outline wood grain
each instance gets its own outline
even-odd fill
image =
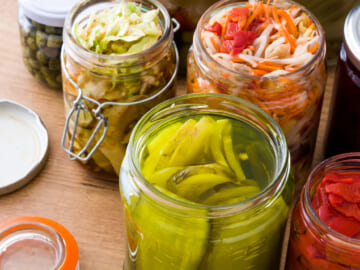
[[[17,2],[13,0],[0,0],[0,58],[0,99],[7,99],[14,100],[25,105],[37,112],[47,127],[50,139],[50,152],[46,166],[38,176],[29,184],[16,192],[0,197],[0,222],[14,217],[28,215],[41,216],[56,220],[70,230],[77,240],[80,252],[80,268],[84,270],[91,269],[121,269],[125,253],[124,226],[121,201],[117,183],[107,182],[95,177],[76,162],[69,160],[61,148],[60,143],[65,119],[64,108],[61,91],[48,88],[40,83],[29,74],[23,64],[22,59],[17,19]],[[321,145],[326,124],[327,106],[329,97],[326,95],[318,140],[316,159],[321,160],[322,149]],[[185,79],[180,79],[178,93],[185,93]]]

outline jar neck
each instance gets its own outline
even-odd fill
[[[338,173],[355,170],[360,171],[360,152],[358,153],[348,153],[339,155],[329,158],[317,165],[309,176],[307,181],[302,191],[300,199],[300,211],[313,234],[325,239],[323,242],[335,249],[340,246],[342,252],[351,252],[360,248],[360,241],[341,234],[333,230],[322,221],[316,213],[312,205],[312,200],[317,190],[317,187],[325,176],[330,173]]]
[[[61,269],[65,261],[66,255],[66,247],[64,243],[64,240],[58,232],[51,227],[46,225],[46,224],[34,222],[29,222],[25,223],[16,223],[6,227],[0,231],[0,259],[3,251],[6,252],[6,250],[11,248],[16,245],[21,246],[23,241],[38,241],[49,247],[45,250],[49,253],[52,248],[54,251],[54,263],[52,269]],[[35,254],[35,256],[39,256],[39,254]]]
[[[221,76],[221,81],[245,82],[248,80],[255,80],[259,81],[266,80],[276,80],[281,77],[293,80],[298,80],[300,76],[308,76],[315,69],[319,67],[324,60],[326,55],[326,49],[325,36],[321,25],[315,16],[310,13],[306,8],[296,3],[296,5],[308,15],[314,23],[319,34],[320,40],[319,48],[312,58],[303,66],[294,71],[280,75],[267,77],[265,76],[254,76],[233,70],[226,67],[217,61],[209,54],[204,45],[201,38],[204,28],[215,14],[221,10],[237,6],[245,5],[248,3],[235,0],[227,0],[223,1],[220,1],[213,5],[203,14],[198,23],[193,38],[193,52],[194,60],[201,71],[212,79],[219,79],[219,74],[227,74],[227,76]],[[283,5],[279,1],[273,0],[269,3],[276,6]],[[290,0],[284,1],[290,5],[295,4]]]
[[[187,214],[198,216],[202,216],[205,208],[207,211],[207,218],[216,218],[230,216],[241,213],[248,213],[265,205],[269,205],[279,197],[286,186],[290,173],[290,158],[285,138],[281,130],[274,120],[259,108],[244,100],[227,95],[219,94],[210,94],[191,94],[182,96],[166,101],[149,111],[136,125],[131,136],[127,151],[127,164],[131,173],[134,184],[149,200],[156,201],[161,207],[171,209],[171,212],[182,211]],[[270,143],[274,157],[275,163],[275,168],[273,177],[265,188],[255,196],[249,199],[234,204],[228,205],[211,206],[187,203],[179,201],[164,194],[147,182],[141,172],[140,167],[141,155],[146,144],[148,136],[153,130],[177,116],[198,115],[202,113],[209,113],[226,117],[231,117],[244,122],[254,127],[263,134]]]
[[[159,19],[163,32],[158,42],[151,47],[141,52],[135,54],[113,55],[109,55],[99,54],[85,48],[77,41],[73,31],[75,23],[83,23],[87,21],[94,10],[98,11],[116,6],[116,2],[108,0],[83,0],[72,8],[65,21],[63,36],[65,51],[70,57],[83,66],[91,70],[94,68],[99,69],[107,69],[132,68],[141,67],[141,71],[145,66],[149,68],[158,63],[168,54],[172,44],[173,36],[173,27],[168,13],[164,6],[156,0],[133,1],[146,10],[159,9]]]

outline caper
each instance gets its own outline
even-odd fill
[[[57,58],[53,58],[49,60],[49,69],[55,71],[60,70],[60,60]]]
[[[56,75],[59,74],[55,71],[53,71],[49,70],[49,68],[45,66],[41,66],[40,69],[41,73],[46,77],[48,77],[52,79],[53,80],[57,79],[56,78]]]
[[[43,76],[44,75],[39,72],[35,72],[34,76],[39,80],[41,81],[45,81],[45,77]]]
[[[23,46],[22,52],[23,50],[23,56],[27,58],[35,58],[36,56],[36,51],[31,49],[28,47],[27,46]]]
[[[57,27],[54,27],[46,25],[45,28],[45,32],[49,34],[54,34],[58,33]]]
[[[42,54],[42,53],[39,49],[36,54],[36,57],[39,62],[43,64],[47,64],[48,62],[48,58]]]
[[[40,69],[40,64],[39,62],[35,60],[30,58],[29,61],[30,66],[34,69]]]
[[[34,50],[37,50],[37,47],[35,37],[31,36],[30,35],[27,39],[27,40],[26,44],[27,43],[29,47],[30,48]]]
[[[62,43],[62,37],[58,35],[49,35],[47,42],[47,47],[52,48],[57,48],[61,47]]]
[[[41,31],[43,31],[45,29],[45,25],[39,23],[33,20],[31,20],[31,22],[35,28]]]
[[[56,82],[60,83],[61,85],[62,81],[62,77],[61,74],[58,74],[56,77]]]
[[[45,78],[49,86],[57,88],[61,85],[60,84],[54,80],[48,77]]]
[[[41,31],[37,31],[36,34],[36,43],[38,47],[42,47],[46,46],[47,42],[47,34]]]

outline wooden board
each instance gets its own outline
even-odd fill
[[[125,255],[124,228],[121,201],[117,183],[107,182],[95,177],[76,162],[69,160],[60,145],[65,118],[63,101],[61,91],[48,88],[40,83],[29,74],[23,64],[22,59],[17,19],[17,1],[0,0],[0,59],[0,99],[11,99],[23,104],[34,110],[42,118],[49,132],[50,144],[50,152],[48,161],[42,172],[29,184],[20,190],[8,195],[0,197],[0,222],[14,217],[28,215],[41,216],[56,220],[70,230],[78,242],[80,253],[80,266],[81,270],[92,269],[120,269]],[[322,160],[322,143],[326,125],[326,119],[330,88],[328,88],[323,111],[315,159]],[[185,93],[185,79],[180,79],[178,93]]]

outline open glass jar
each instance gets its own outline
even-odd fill
[[[290,202],[293,196],[294,184],[290,169],[290,158],[285,138],[280,128],[265,112],[244,100],[226,95],[216,94],[192,94],[178,97],[162,103],[147,113],[137,124],[132,134],[120,172],[120,190],[124,205],[126,232],[127,238],[124,270],[163,269],[217,269],[227,270],[234,269],[279,269],[281,242]],[[222,124],[232,122],[232,135],[226,137],[224,129],[217,138],[217,131],[223,129]],[[234,163],[243,168],[242,180],[238,183],[239,178]],[[155,165],[163,168],[149,173],[148,169]],[[156,155],[160,148],[161,158],[153,158],[152,153]],[[197,122],[193,128],[187,130],[193,121]],[[232,146],[236,153],[230,157]],[[218,159],[224,151],[226,158]],[[224,146],[214,150],[218,143]],[[178,132],[174,137],[169,134],[173,132]],[[231,196],[223,201],[226,194]],[[184,136],[181,141],[178,136]]]
[[[349,183],[350,174],[355,172],[359,178],[360,166],[360,153],[348,153],[332,157],[320,163],[311,173],[301,193],[300,200],[296,206],[293,213],[287,260],[286,269],[291,270],[321,270],[325,269],[338,270],[351,270],[360,268],[360,242],[359,237],[355,238],[349,237],[336,231],[326,224],[320,217],[327,215],[330,222],[335,219],[330,212],[324,208],[319,216],[315,210],[314,205],[319,204],[314,202],[314,197],[322,180],[330,174],[341,176],[343,174]],[[339,224],[338,228],[352,230],[356,231],[355,226],[351,222],[352,216],[350,215],[347,219]],[[322,204],[327,203],[323,199]]]
[[[64,44],[61,57],[62,63],[64,100],[67,117],[62,144],[65,151],[69,153],[70,158],[81,160],[91,171],[101,173],[101,178],[108,177],[114,179],[119,172],[120,166],[131,131],[138,119],[147,111],[155,105],[175,95],[175,86],[178,67],[178,54],[173,39],[173,29],[172,22],[164,6],[155,0],[141,1],[129,1],[147,11],[157,9],[162,32],[160,39],[153,46],[138,53],[118,55],[114,54],[107,55],[94,52],[83,47],[77,40],[74,34],[74,27],[82,27],[89,19],[90,14],[94,11],[98,12],[119,5],[118,1],[105,1],[87,0],[77,4],[69,14],[65,22],[64,35]],[[66,135],[70,140],[70,147],[65,147]]]
[[[324,34],[318,20],[303,7],[297,6],[298,12],[295,14],[306,14],[312,23],[308,26],[318,39],[317,48],[310,58],[307,50],[304,51],[304,55],[297,55],[297,61],[306,54],[309,58],[303,65],[295,67],[291,58],[282,58],[276,63],[277,54],[284,53],[284,49],[277,51],[277,47],[286,46],[288,44],[271,44],[273,48],[268,57],[253,55],[252,49],[259,51],[261,46],[256,49],[256,38],[252,47],[234,55],[222,53],[223,49],[218,53],[211,55],[209,47],[205,46],[204,32],[211,26],[211,31],[217,32],[217,25],[220,33],[226,31],[214,22],[214,18],[235,8],[236,12],[248,7],[250,3],[233,0],[225,0],[215,4],[206,11],[199,21],[194,37],[192,48],[189,53],[187,78],[188,92],[200,93],[205,92],[225,93],[246,99],[263,109],[275,119],[284,131],[290,152],[296,182],[299,186],[304,183],[311,167],[312,160],[326,80],[326,65],[325,60],[326,50]],[[259,1],[257,5],[263,6],[269,5],[267,10],[283,10],[287,15],[294,2],[289,1],[271,1],[266,4]],[[267,38],[276,27],[269,24],[258,38]],[[261,17],[249,25],[247,29],[258,27],[258,23],[272,21],[272,18],[268,19]],[[263,75],[259,72],[260,66],[264,66],[264,71]],[[266,56],[267,50],[263,49],[261,54]],[[231,63],[227,63],[230,57]],[[238,36],[241,42],[241,35]]]
[[[16,270],[22,269],[35,270],[79,270],[79,253],[76,241],[70,232],[61,225],[54,221],[46,218],[38,217],[19,217],[0,223],[0,269],[9,270],[13,269]]]

